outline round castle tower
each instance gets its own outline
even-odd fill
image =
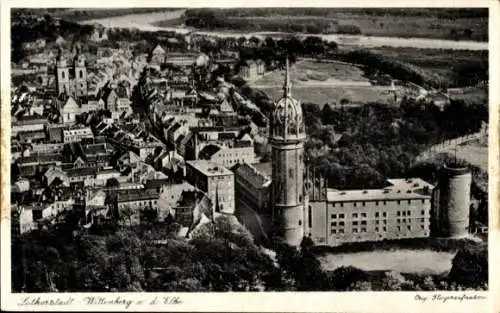
[[[433,223],[433,236],[440,237],[459,238],[467,236],[469,232],[469,221],[470,201],[471,183],[472,177],[468,168],[449,164],[443,166],[439,174],[439,179],[437,188],[435,188],[435,193],[434,211],[432,215]]]
[[[270,120],[270,141],[272,148],[272,214],[274,223],[287,243],[293,246],[299,246],[304,236],[304,204],[305,200],[304,191],[304,144],[306,137],[301,104],[291,96],[291,87],[289,75],[289,67],[287,58],[283,97],[277,102]]]

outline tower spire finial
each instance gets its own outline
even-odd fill
[[[284,91],[284,95],[282,95],[286,98],[291,96],[291,87],[289,69],[289,59],[287,55],[286,60],[285,77],[284,88],[283,86]]]

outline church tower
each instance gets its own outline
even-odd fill
[[[306,137],[301,104],[291,96],[291,89],[288,60],[287,58],[283,96],[277,103],[270,120],[270,141],[272,148],[272,212],[274,225],[279,228],[281,235],[290,246],[299,246],[304,235],[304,203],[305,199],[304,192],[304,144]]]
[[[86,59],[80,48],[77,48],[77,52],[74,58],[75,85],[75,93],[77,97],[83,96],[87,96],[87,76]]]
[[[62,94],[63,93],[67,95],[71,94],[70,93],[70,81],[69,68],[68,68],[66,59],[63,55],[62,49],[60,48],[59,47],[58,55],[56,61],[56,75],[57,91],[58,95]]]

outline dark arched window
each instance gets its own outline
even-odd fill
[[[61,73],[61,76],[64,80],[65,76],[65,72],[63,70]]]
[[[79,75],[80,78],[83,78],[83,72],[84,71],[80,70]]]

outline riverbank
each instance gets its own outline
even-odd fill
[[[226,31],[205,31],[191,28],[181,27],[172,27],[171,20],[180,19],[185,10],[178,10],[169,12],[158,12],[139,14],[135,14],[83,21],[80,23],[89,24],[98,23],[106,27],[129,28],[134,28],[145,31],[174,31],[178,33],[192,33],[216,37],[250,37],[255,36],[260,38],[264,38],[268,36],[279,37],[288,36],[291,34],[302,36],[306,36],[308,34],[300,33],[275,33],[266,31],[260,32]],[[418,37],[409,37],[405,38],[399,37],[356,35],[328,34],[314,34],[326,41],[335,41],[340,45],[370,48],[377,47],[400,47],[428,49],[469,50],[488,50],[488,42],[472,41],[441,39],[433,39]],[[170,21],[169,27],[156,26],[160,21]]]
[[[258,9],[242,8],[221,9],[217,8],[195,8],[186,10],[184,18],[186,25],[202,30],[222,31],[235,30],[256,32],[263,31],[316,34],[346,34],[387,37],[406,38],[420,38],[456,40],[488,41],[488,11],[484,9],[451,9],[447,10],[433,9],[424,10],[412,8],[408,8],[404,10],[387,8],[370,10],[351,8],[262,8]],[[163,26],[161,21],[156,26]]]

